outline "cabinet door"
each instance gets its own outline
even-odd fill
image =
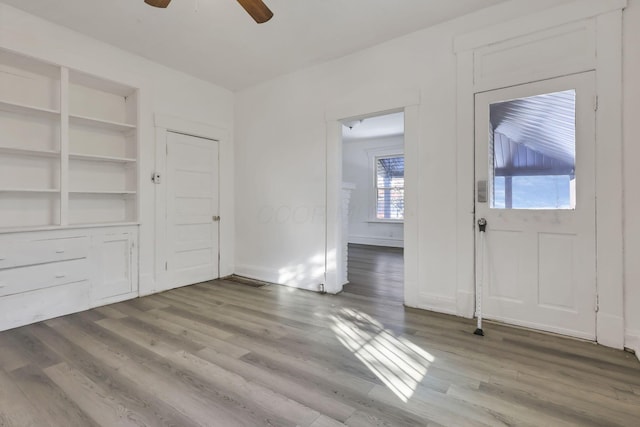
[[[134,239],[131,233],[116,233],[95,236],[95,245],[94,247],[95,259],[99,265],[95,266],[97,274],[94,281],[92,296],[94,302],[107,298],[130,293],[133,291],[134,278],[133,269],[133,259]]]

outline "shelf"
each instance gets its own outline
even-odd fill
[[[100,119],[96,118],[87,117],[76,115],[70,115],[69,118],[71,124],[73,125],[93,127],[102,129],[107,130],[124,132],[127,131],[135,130],[136,126],[131,124],[114,122]]]
[[[90,228],[113,227],[139,226],[141,223],[133,222],[107,222],[103,223],[81,223],[66,225],[65,226],[59,225],[26,226],[10,227],[0,227],[0,234],[19,233],[23,232],[44,231],[78,229]]]
[[[102,162],[123,163],[136,163],[136,158],[126,158],[109,156],[95,155],[76,153],[70,153],[69,158],[73,160],[94,161]]]
[[[9,188],[0,188],[0,193],[58,193],[61,191],[57,189],[31,189]]]
[[[0,100],[0,110],[7,112],[19,114],[36,115],[36,116],[52,118],[61,116],[59,111],[33,106],[19,104],[3,101]]]
[[[74,194],[95,195],[135,195],[137,191],[119,190],[82,190],[78,191],[69,191],[69,194]]]
[[[137,226],[141,224],[137,222],[121,222],[116,221],[112,222],[92,223],[73,223],[63,228],[92,228],[107,227],[130,226]]]
[[[59,157],[61,152],[50,150],[45,150],[27,149],[8,147],[0,147],[0,153],[4,154],[15,155],[28,156],[51,157]]]

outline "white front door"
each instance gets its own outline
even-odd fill
[[[167,256],[165,267],[166,271],[166,289],[214,279],[219,277],[218,267],[219,253],[218,241],[219,237],[218,160],[218,141],[175,133],[167,132],[166,192],[167,209],[166,227],[167,247],[165,252]]]
[[[476,219],[486,218],[488,224],[484,236],[476,233],[476,279],[482,283],[482,311],[485,318],[591,340],[596,339],[595,156],[595,73],[575,75],[477,94],[475,99],[476,131]]]

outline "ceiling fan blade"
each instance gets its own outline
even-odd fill
[[[262,0],[237,0],[252,18],[258,23],[263,23],[269,21],[273,16],[273,12],[264,4]]]
[[[171,0],[144,0],[146,4],[159,8],[167,8]]]

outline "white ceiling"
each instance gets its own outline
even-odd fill
[[[501,0],[264,0],[276,15],[271,21],[260,25],[255,23],[235,0],[176,0],[165,10],[150,7],[140,0],[0,0],[10,5],[150,59],[233,90],[241,89],[291,71],[345,55],[396,37],[505,1]]]
[[[346,126],[342,126],[343,132],[343,139],[345,142],[362,139],[398,135],[404,134],[404,113],[400,112],[385,115],[366,118],[361,121],[357,120],[343,122],[342,124],[353,125],[352,129]]]

